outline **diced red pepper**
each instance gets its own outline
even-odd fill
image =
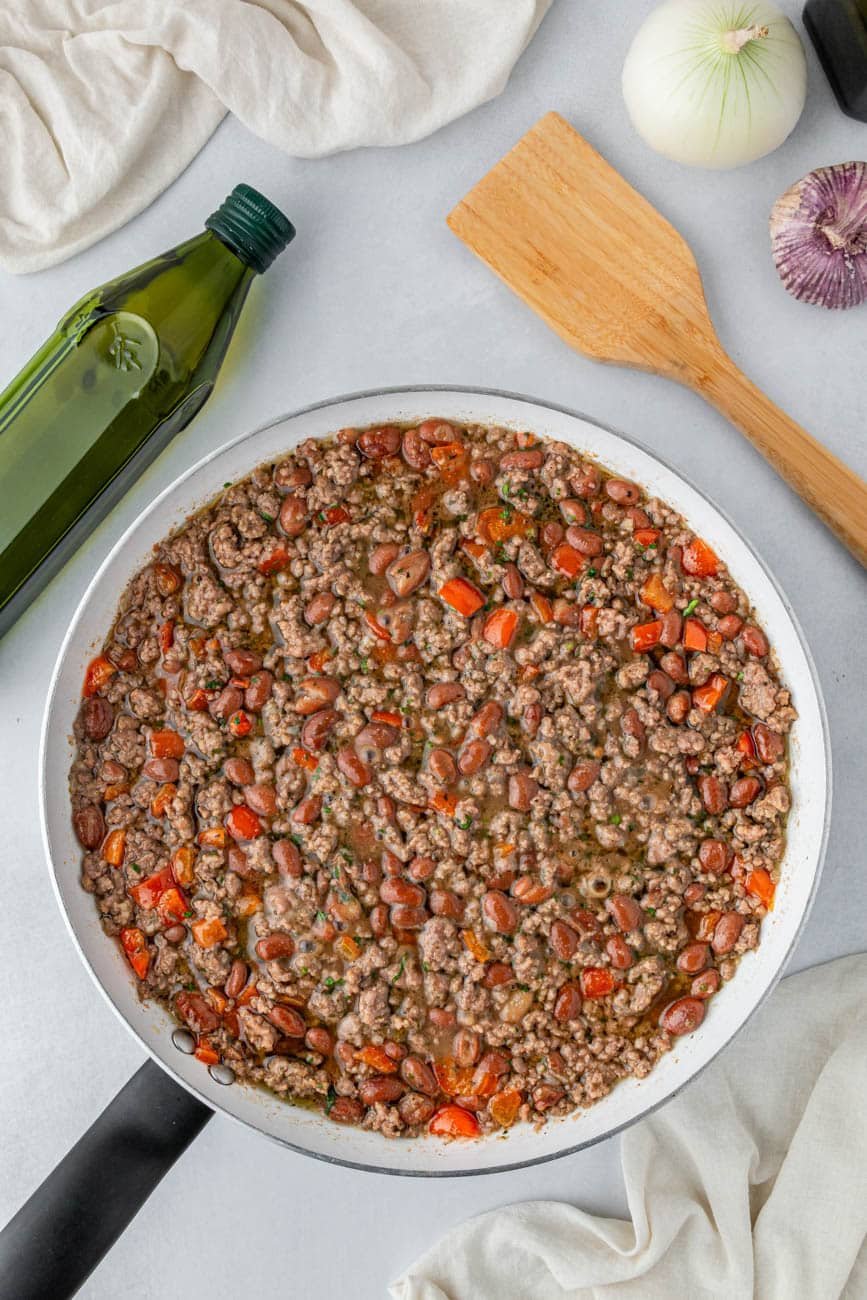
[[[606,968],[597,968],[587,967],[581,973],[580,981],[583,997],[589,999],[596,999],[604,997],[611,993],[616,985],[616,980],[611,970]]]
[[[177,793],[177,787],[171,783],[165,783],[160,787],[151,804],[151,813],[156,818],[162,818],[167,810]]]
[[[136,927],[122,928],[119,936],[122,947],[132,968],[139,979],[144,980],[147,974],[150,960],[145,937],[142,931]]]
[[[181,890],[173,885],[162,894],[157,903],[157,911],[164,925],[168,926],[180,923],[184,920],[190,909],[188,901]]]
[[[195,1059],[207,1065],[213,1065],[218,1063],[220,1059],[219,1054],[209,1039],[202,1038],[198,1040],[194,1053]]]
[[[707,648],[707,631],[699,619],[692,617],[687,617],[684,622],[682,638],[683,645],[686,650],[704,652]]]
[[[310,772],[315,771],[319,764],[319,758],[309,751],[302,747],[294,747],[291,752],[292,761],[298,766]]]
[[[173,758],[178,759],[182,758],[185,752],[185,743],[180,734],[173,730],[165,729],[152,732],[149,739],[149,747],[153,756],[157,758]]]
[[[453,1058],[447,1057],[433,1062],[433,1071],[440,1089],[448,1096],[469,1096],[473,1094],[474,1067],[458,1067]]]
[[[466,929],[461,932],[466,947],[476,960],[482,963],[485,963],[490,960],[491,953],[486,946],[478,937],[474,931],[470,929]]]
[[[166,656],[173,645],[174,639],[174,620],[168,620],[160,625],[158,632],[158,641],[162,655]]]
[[[279,546],[260,560],[257,567],[260,574],[264,576],[269,576],[284,570],[290,564],[290,557],[288,552],[283,546]]]
[[[576,577],[587,564],[587,559],[583,554],[566,542],[562,542],[553,549],[549,558],[550,567],[556,571],[570,578]]]
[[[631,629],[631,644],[634,651],[639,652],[646,652],[658,643],[662,632],[662,622],[660,620],[635,626]]]
[[[307,666],[310,672],[317,674],[321,673],[326,663],[333,655],[333,651],[327,647],[311,655],[307,661]]]
[[[460,543],[461,549],[475,559],[479,559],[486,554],[487,548],[482,542],[478,542],[468,538],[464,538]]]
[[[364,610],[364,617],[366,624],[376,637],[384,641],[391,641],[390,632],[382,625],[370,611]]]
[[[457,804],[457,798],[442,791],[438,791],[430,797],[430,807],[436,811],[445,815],[452,816],[456,810]]]
[[[175,886],[175,881],[171,867],[167,866],[131,887],[129,893],[139,907],[146,909],[155,909],[161,897],[165,891]]]
[[[514,638],[519,621],[518,614],[512,609],[501,608],[492,612],[485,621],[483,629],[483,637],[490,644],[500,649],[508,649]]]
[[[102,857],[110,866],[120,867],[123,863],[127,833],[125,829],[116,829],[109,832],[102,845]]]
[[[478,1120],[471,1112],[455,1104],[449,1104],[436,1111],[429,1123],[429,1132],[434,1135],[455,1138],[474,1138],[480,1134],[480,1126]]]
[[[596,638],[598,631],[598,621],[599,611],[597,606],[586,604],[582,606],[579,617],[579,627],[582,635],[590,639]]]
[[[204,949],[208,949],[223,941],[227,936],[228,932],[220,917],[201,918],[190,926],[195,942]]]
[[[729,685],[728,679],[721,674],[713,673],[707,682],[703,685],[695,688],[692,693],[692,700],[695,707],[707,713],[714,713],[725,695]]]
[[[431,456],[443,478],[450,483],[455,483],[466,475],[469,463],[469,459],[466,447],[460,442],[436,445],[431,448]]]
[[[88,698],[100,692],[110,679],[119,670],[103,654],[95,658],[89,663],[85,675],[83,687],[83,695]]]
[[[719,560],[712,548],[700,538],[695,538],[683,549],[681,563],[684,572],[693,576],[716,576],[719,569]]]
[[[350,521],[351,516],[348,510],[341,506],[333,506],[326,509],[323,513],[324,522],[331,526]]]
[[[551,622],[553,618],[553,609],[551,601],[541,593],[536,590],[531,590],[529,598],[531,605],[539,620],[543,624],[547,624]]]
[[[190,711],[206,711],[209,703],[209,698],[207,693],[204,689],[198,688],[193,690],[185,702],[186,708]]]
[[[532,520],[526,515],[510,506],[506,505],[500,507],[494,506],[483,510],[479,513],[476,526],[478,536],[486,541],[498,543],[517,537],[523,537],[528,535],[534,526]]]
[[[776,887],[769,873],[764,868],[755,868],[749,872],[745,880],[745,887],[748,892],[759,899],[768,910],[773,910],[775,891]]]
[[[355,1052],[355,1060],[380,1073],[395,1073],[398,1068],[398,1062],[394,1060],[381,1048],[375,1045],[368,1045]]]
[[[231,836],[236,840],[252,840],[259,837],[263,832],[262,825],[258,815],[246,805],[240,804],[233,807],[226,818],[226,828]]]
[[[674,607],[674,598],[665,586],[661,576],[657,573],[652,573],[644,582],[640,592],[641,600],[650,607],[661,613],[667,612]]]
[[[375,710],[370,717],[373,722],[381,722],[398,728],[402,727],[403,721],[402,715],[399,712],[387,710]]]
[[[657,543],[660,535],[660,530],[653,528],[638,528],[633,534],[636,542],[641,546],[647,548]]]
[[[225,828],[221,826],[205,828],[197,834],[197,841],[201,846],[214,847],[225,847],[226,839],[226,833]]]
[[[516,1119],[523,1100],[522,1095],[517,1089],[508,1089],[492,1097],[488,1105],[489,1114],[496,1124],[504,1128],[510,1127]]]
[[[463,577],[455,577],[445,582],[439,591],[439,596],[459,613],[466,617],[470,617],[485,605],[485,599],[476,586]]]
[[[231,715],[228,720],[228,728],[232,735],[238,738],[241,738],[251,733],[253,729],[253,723],[249,714],[242,710],[239,710]]]

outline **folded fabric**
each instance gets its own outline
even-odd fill
[[[134,216],[172,182],[205,143],[228,109],[260,137],[295,156],[312,157],[361,145],[391,145],[419,139],[500,92],[551,0],[175,0],[4,0],[0,7],[0,132],[4,179],[0,192],[0,265],[14,273],[39,269],[80,251]]]
[[[632,1222],[597,1218],[560,1202],[516,1204],[481,1216],[453,1230],[390,1288],[396,1300],[650,1300],[831,1300],[841,1296],[864,1300],[867,1289],[867,953],[808,970],[784,981],[731,1047],[676,1099],[622,1136],[622,1165]]]

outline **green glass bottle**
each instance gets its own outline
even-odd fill
[[[172,436],[189,423],[209,397],[254,276],[265,271],[295,234],[292,224],[274,205],[249,186],[239,185],[206,223],[204,232],[86,295],[71,309],[48,340],[0,396],[0,637]]]

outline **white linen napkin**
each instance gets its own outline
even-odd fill
[[[672,1300],[865,1300],[867,1283],[867,953],[811,969],[785,980],[726,1052],[672,1102],[622,1135],[622,1165],[632,1222],[597,1218],[561,1202],[530,1202],[486,1213],[453,1230],[390,1287],[395,1300]]]
[[[197,0],[1,0],[0,5],[0,265],[13,273],[41,269],[85,248],[141,211],[183,170],[208,139],[228,109],[258,135],[293,156],[312,157],[362,145],[393,145],[421,138],[500,92],[552,0]]]

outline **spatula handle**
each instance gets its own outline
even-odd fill
[[[867,567],[867,484],[779,408],[720,350],[709,365],[694,368],[689,380],[690,384],[739,429],[863,566]]]

